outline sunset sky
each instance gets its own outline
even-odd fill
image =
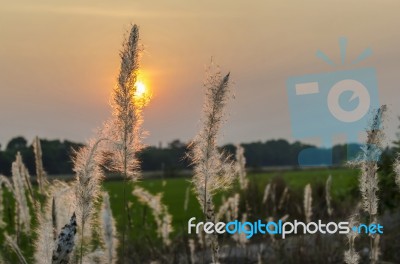
[[[285,82],[288,77],[362,67],[375,67],[377,71],[380,100],[389,106],[388,134],[391,141],[399,124],[396,117],[400,112],[398,79],[400,75],[400,15],[400,2],[395,0],[311,1],[239,1],[215,0],[195,1],[179,0],[139,1],[135,0],[97,1],[10,1],[0,0],[0,141],[3,146],[14,136],[21,135],[30,140],[35,136],[51,139],[57,138],[83,142],[92,136],[96,128],[111,116],[109,101],[119,68],[119,52],[124,34],[133,22],[140,26],[141,42],[145,48],[142,60],[143,79],[154,95],[145,113],[144,129],[150,132],[146,144],[166,143],[174,139],[190,140],[198,130],[203,98],[203,81],[206,67],[212,58],[226,72],[230,70],[235,98],[229,102],[229,115],[224,129],[222,142],[238,143],[277,138],[292,140]],[[340,61],[338,39],[343,36],[348,38],[348,59],[353,61],[366,47],[373,49],[373,55],[358,65],[330,66],[315,57],[316,50],[322,50],[336,62]]]

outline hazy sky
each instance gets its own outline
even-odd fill
[[[153,94],[153,99],[146,111],[144,127],[150,134],[146,140],[148,144],[165,143],[177,138],[187,141],[194,136],[198,128],[203,98],[203,79],[206,66],[212,56],[224,71],[231,71],[235,99],[230,102],[228,120],[224,128],[223,142],[244,142],[281,138],[292,140],[285,82],[288,77],[358,67],[373,67],[377,69],[381,103],[387,103],[390,109],[389,136],[393,137],[398,123],[396,117],[400,112],[398,79],[400,70],[399,1],[354,0],[332,1],[248,1],[216,0],[194,1],[183,0],[135,1],[78,0],[58,1],[0,1],[0,141],[3,145],[13,136],[22,135],[31,140],[34,135],[51,139],[56,138],[84,141],[110,116],[110,94],[115,82],[119,66],[119,51],[124,34],[133,22],[140,26],[141,41],[146,48],[142,58],[142,70]],[[373,56],[358,65],[333,67],[316,58],[315,53],[319,48],[336,61],[340,60],[338,40],[342,35],[348,38],[348,59],[355,59],[367,46],[373,50]]]

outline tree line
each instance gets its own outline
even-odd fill
[[[306,148],[315,147],[309,144],[304,144],[298,141],[291,143],[284,139],[262,141],[242,144],[246,161],[246,165],[248,169],[256,170],[266,167],[289,166],[298,166],[298,153]],[[166,176],[172,176],[178,171],[192,168],[189,160],[186,156],[188,149],[188,144],[175,139],[165,147],[148,146],[140,152],[139,157],[143,171],[164,171]],[[43,163],[48,175],[69,174],[73,174],[73,165],[72,161],[74,154],[84,144],[64,140],[66,141],[41,139],[41,143],[43,152]],[[30,173],[34,174],[35,168],[33,149],[32,144],[29,144],[25,138],[19,136],[10,140],[4,149],[0,147],[0,173],[10,176],[11,168],[11,164],[15,159],[16,152],[20,152],[27,167]],[[335,145],[332,149],[332,153],[333,165],[340,166],[346,161],[347,155],[347,145]],[[234,157],[236,146],[232,144],[228,144],[221,147],[224,150],[229,153]],[[330,149],[320,149],[320,151],[330,151]],[[387,149],[387,153],[392,153],[392,149]]]

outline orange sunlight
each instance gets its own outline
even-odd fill
[[[145,96],[146,91],[146,87],[144,83],[140,81],[137,81],[135,85],[136,87],[135,96],[140,98],[141,97]]]
[[[135,96],[136,101],[138,102],[140,106],[144,107],[145,106],[149,103],[151,98],[151,94],[149,90],[143,81],[138,80],[135,84],[136,87]]]

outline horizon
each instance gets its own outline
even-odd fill
[[[311,143],[307,143],[300,140],[296,140],[290,141],[286,139],[282,138],[274,138],[270,139],[260,140],[254,141],[240,142],[236,144],[230,142],[219,144],[219,147],[223,147],[228,145],[232,145],[236,146],[237,144],[244,145],[252,144],[257,143],[262,143],[262,144],[273,141],[278,141],[282,140],[287,142],[290,144],[301,143],[301,144],[314,146],[320,149],[329,149],[330,147],[323,146],[319,146]],[[190,141],[183,141],[179,139],[174,139],[168,142],[159,142],[159,144],[152,144],[154,145],[146,144],[145,143],[144,148],[152,147],[159,148],[166,149],[170,143],[172,143],[177,140],[181,143],[186,144],[190,144]],[[59,141],[62,143],[67,141],[76,144],[81,144],[85,146],[86,142],[75,141],[65,138],[44,138],[38,137],[42,141]],[[6,142],[6,144],[0,144],[0,151],[5,151],[8,143],[13,139],[20,137],[22,137],[27,140],[27,147],[32,146],[34,138],[30,139],[20,135],[16,135]],[[342,143],[338,142],[338,143],[333,144],[332,148],[333,147],[341,145],[348,145],[346,144],[355,145],[361,145],[364,143],[356,142],[349,142],[351,143],[346,142]],[[391,144],[386,146],[387,147],[391,148],[395,147],[392,141]]]

